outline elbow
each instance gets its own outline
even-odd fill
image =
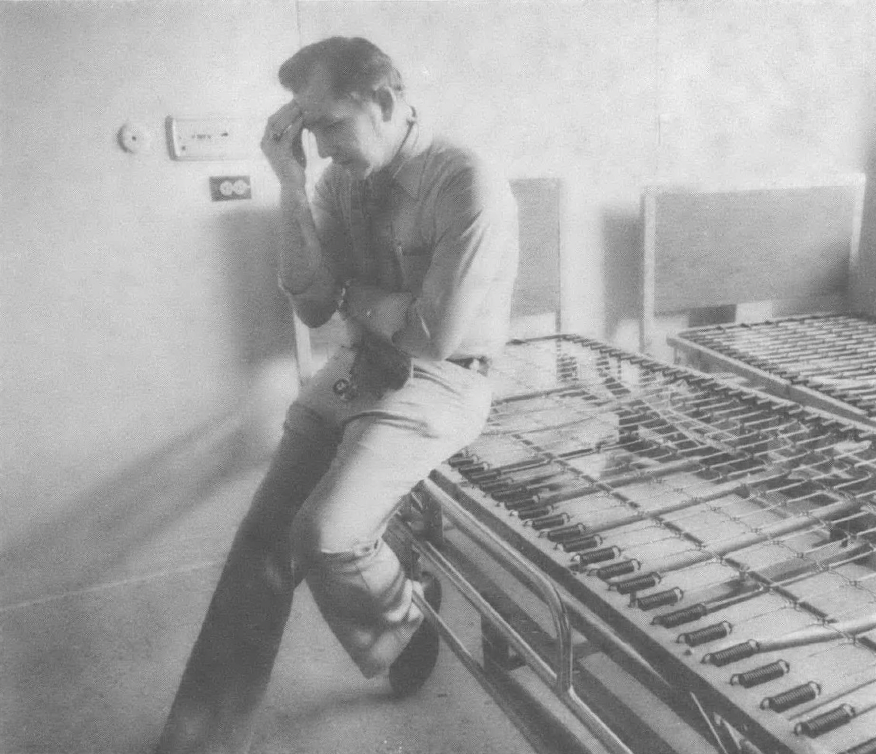
[[[327,323],[334,313],[336,307],[317,304],[313,302],[300,301],[293,301],[295,312],[299,319],[309,328],[317,328]]]
[[[432,351],[433,355],[432,358],[437,361],[442,361],[451,357],[457,348],[444,345],[436,345]]]
[[[413,323],[409,321],[408,327],[397,332],[392,339],[398,346],[413,356],[432,361],[442,361],[452,356],[458,347],[461,339],[452,332],[428,328],[421,318],[420,321]]]
[[[452,356],[458,348],[463,336],[458,327],[449,322],[439,322],[430,327],[431,322],[417,310],[415,306],[408,310],[407,326],[397,332],[392,339],[398,346],[413,356],[432,361],[442,361]]]
[[[442,361],[447,359],[453,355],[458,345],[457,341],[446,338],[434,337],[424,342],[420,353],[416,355],[429,360],[438,361]]]

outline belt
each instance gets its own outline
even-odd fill
[[[491,365],[491,360],[486,357],[466,357],[462,358],[448,358],[447,361],[463,368],[475,371],[486,377],[489,373]]]

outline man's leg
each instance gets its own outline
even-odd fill
[[[446,362],[421,364],[406,386],[379,399],[366,396],[350,401],[343,436],[335,458],[301,509],[293,525],[294,547],[306,555],[312,566],[307,577],[313,597],[332,630],[364,674],[369,677],[386,669],[404,648],[423,618],[411,599],[413,584],[406,576],[393,552],[380,536],[406,493],[443,460],[475,439],[483,427],[490,405],[489,385],[483,377]]]
[[[309,410],[295,404],[289,411],[284,437],[236,535],[197,640],[190,657],[157,750],[158,754],[194,754],[243,753],[248,747],[256,711],[266,689],[291,606],[293,589],[303,577],[304,564],[295,564],[289,535],[296,511],[329,466],[340,435]]]

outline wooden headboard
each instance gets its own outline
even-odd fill
[[[806,181],[759,184],[706,186],[669,184],[647,186],[643,195],[644,252],[641,348],[647,351],[653,342],[655,314],[749,302],[801,299],[837,294],[846,299],[846,306],[852,306],[850,285],[857,269],[865,180],[861,173],[816,178]]]

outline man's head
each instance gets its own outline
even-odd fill
[[[301,49],[281,66],[279,76],[281,84],[292,92],[304,115],[304,127],[313,132],[321,156],[330,157],[358,177],[363,177],[386,166],[393,156],[404,134],[409,109],[404,106],[404,89],[400,75],[389,57],[373,44],[362,38],[331,37]]]

